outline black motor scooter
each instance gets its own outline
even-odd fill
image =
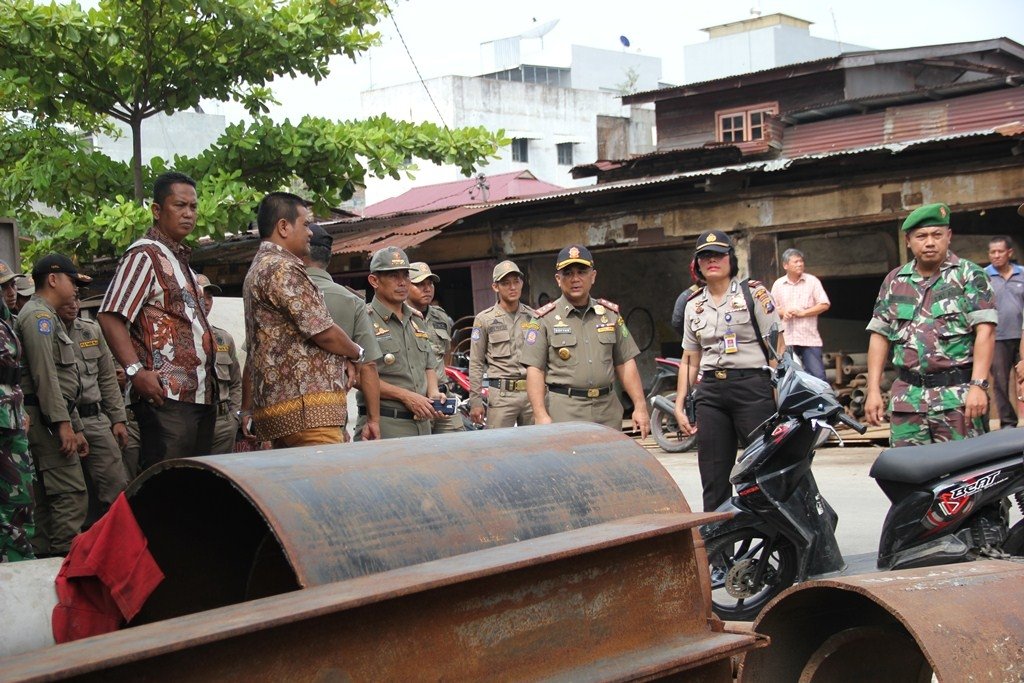
[[[815,452],[841,422],[863,434],[865,427],[846,414],[828,384],[800,370],[788,351],[772,374],[777,390],[777,412],[760,427],[731,472],[730,480],[738,493],[716,511],[736,513],[732,518],[701,527],[711,567],[713,609],[724,620],[751,620],[775,596],[796,582],[842,573],[847,566],[834,535],[839,517],[819,492],[811,468]],[[1024,554],[1024,520],[1009,528],[1010,496],[1024,513],[1024,428],[1002,430],[967,440],[885,450],[878,457],[869,472],[891,502],[881,533],[876,565],[879,570],[893,570],[966,561],[978,558],[1004,558]]]

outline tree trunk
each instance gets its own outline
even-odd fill
[[[138,114],[134,114],[130,122],[133,149],[132,162],[132,170],[134,185],[134,199],[137,204],[141,206],[144,198],[144,191],[142,175],[141,142],[141,132],[142,118]]]

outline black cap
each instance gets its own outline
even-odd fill
[[[327,247],[329,250],[333,245],[333,237],[323,228],[318,224],[310,224],[309,229],[312,234],[310,241],[310,246],[321,247]]]
[[[92,282],[92,278],[79,273],[74,263],[67,257],[61,254],[50,254],[40,259],[34,264],[32,272],[33,276],[50,274],[51,273],[65,273],[72,277],[78,284],[85,285]]]
[[[697,253],[709,251],[719,253],[727,253],[733,249],[733,245],[730,239],[724,232],[715,230],[716,231],[706,231],[700,234],[694,252]]]
[[[594,263],[593,257],[587,248],[581,245],[571,245],[562,249],[559,253],[556,262],[556,270],[561,270],[571,264],[580,264],[588,267],[592,267]]]

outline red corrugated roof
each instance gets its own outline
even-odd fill
[[[529,170],[494,175],[485,177],[487,185],[486,201],[475,177],[463,180],[414,188],[396,197],[385,200],[366,207],[364,216],[369,217],[444,209],[459,206],[527,197],[559,191],[564,188],[537,179]]]
[[[321,224],[334,235],[333,254],[357,253],[371,253],[385,246],[395,246],[406,249],[421,243],[439,234],[446,227],[468,216],[486,210],[487,206],[458,207],[422,214],[416,214],[380,220],[372,219],[363,219],[355,222],[356,229],[335,232],[329,228],[341,225],[346,227],[352,223],[345,222]]]

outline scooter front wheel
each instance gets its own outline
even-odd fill
[[[696,435],[684,436],[681,432],[673,412],[664,411],[654,403],[650,414],[651,434],[658,446],[668,453],[680,453],[692,449],[696,443]],[[669,402],[674,404],[676,393],[672,392],[663,395]]]
[[[781,539],[774,541],[756,529],[748,528],[731,532],[720,537],[705,541],[711,574],[711,590],[713,611],[723,620],[749,621],[754,619],[768,602],[794,583],[797,567],[797,557],[794,547],[788,542]]]

